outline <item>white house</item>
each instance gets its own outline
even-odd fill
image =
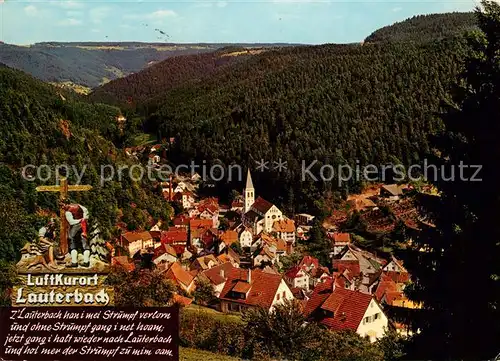
[[[295,222],[289,219],[283,220],[275,221],[273,227],[274,232],[276,232],[278,238],[282,239],[283,240],[288,243],[288,242],[293,244],[291,245],[295,245],[296,235],[296,231]]]
[[[350,234],[348,233],[338,233],[336,232],[331,235],[332,242],[333,256],[337,256],[338,255],[344,250],[346,246],[350,245],[351,241]]]
[[[350,329],[356,332],[362,337],[369,337],[370,341],[374,342],[384,336],[388,326],[388,319],[378,303],[372,295],[336,286],[334,280],[330,280],[326,282],[318,284],[306,305],[305,309],[305,313],[308,318],[319,322],[332,330],[341,330]]]
[[[239,238],[240,246],[243,248],[249,248],[252,246],[253,240],[253,236],[252,232],[248,229],[245,229],[240,233]]]
[[[159,247],[155,248],[154,252],[153,259],[154,264],[158,266],[158,265],[168,263],[173,263],[177,261],[177,255],[175,250],[171,245],[165,244],[161,244]]]
[[[269,263],[274,264],[276,257],[276,253],[271,250],[266,244],[260,251],[259,253],[255,255],[253,259],[253,263],[254,267],[259,267],[264,263]]]
[[[150,248],[154,248],[154,241],[150,233],[145,231],[143,232],[128,232],[121,235],[120,243],[122,247],[126,248],[129,252],[130,257],[132,257],[138,252],[146,250]]]
[[[390,262],[388,264],[383,267],[383,271],[391,271],[401,273],[405,273],[407,272],[405,268],[403,266],[401,262],[397,260],[393,255],[392,258]]]
[[[184,209],[189,209],[193,207],[195,203],[195,200],[193,194],[189,192],[180,192],[175,194],[174,199],[175,200],[181,203]]]
[[[304,291],[309,291],[310,280],[310,276],[305,270],[298,266],[295,266],[289,270],[285,273],[284,277],[288,284],[293,288],[300,288],[306,290]]]

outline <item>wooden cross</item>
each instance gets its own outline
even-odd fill
[[[36,188],[37,191],[42,192],[59,192],[60,200],[63,201],[67,198],[68,192],[75,191],[88,191],[92,189],[92,186],[88,185],[68,185],[66,177],[61,177],[60,183],[59,185],[45,186],[40,186]],[[60,251],[62,255],[66,255],[68,252],[68,225],[65,218],[65,211],[61,206],[60,213]]]

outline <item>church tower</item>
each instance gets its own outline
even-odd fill
[[[243,190],[244,196],[244,213],[248,212],[255,201],[255,191],[252,180],[249,168],[248,170],[246,184],[244,191]]]

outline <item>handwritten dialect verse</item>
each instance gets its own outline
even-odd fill
[[[130,309],[85,307],[77,308],[71,307],[51,308],[8,308],[0,309],[0,357],[4,360],[57,360],[86,361],[113,360],[160,360],[165,361],[178,360],[178,327],[179,321],[177,308],[152,308]]]

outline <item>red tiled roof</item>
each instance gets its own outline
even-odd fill
[[[230,230],[228,230],[226,231],[220,235],[220,239],[228,246],[229,246],[238,241],[238,234],[236,231]]]
[[[330,275],[330,272],[328,268],[326,267],[321,267],[321,266],[317,268],[313,268],[309,273],[312,277],[317,278],[321,277],[324,274]]]
[[[242,281],[247,281],[249,270],[236,268],[233,268],[229,275],[228,279],[220,295],[220,299],[245,304],[255,306],[260,306],[266,308],[270,308],[272,304],[277,291],[280,285],[282,279],[281,275],[266,273],[259,270],[251,270],[251,287],[245,299],[232,298],[231,292],[236,284]]]
[[[301,271],[301,267],[297,266],[295,266],[286,272],[285,275],[288,279],[289,278],[293,279],[297,277],[299,272]]]
[[[154,260],[165,254],[169,254],[174,257],[177,257],[177,254],[174,248],[171,246],[167,244],[161,244],[159,247],[155,248],[154,252],[153,259]]]
[[[292,220],[286,219],[288,220],[285,220],[275,221],[273,225],[274,231],[279,232],[291,233],[295,232],[296,228],[295,226],[295,222]]]
[[[162,232],[161,241],[163,243],[167,243],[167,244],[187,242],[188,236],[187,230],[184,228],[174,228],[174,230],[170,230]]]
[[[245,293],[245,294],[250,290],[252,286],[248,283],[243,281],[238,281],[234,286],[232,289],[232,291],[241,293]]]
[[[346,270],[350,270],[348,271],[354,276],[358,276],[360,273],[360,265],[358,260],[333,260],[333,268],[338,271],[336,272],[342,273]]]
[[[187,271],[183,269],[180,263],[178,262],[174,262],[168,270],[165,275],[165,277],[174,281],[174,282],[178,282],[182,283],[186,288],[190,285],[194,278],[194,276]]]
[[[135,232],[129,232],[122,234],[123,240],[124,238],[127,242],[132,243],[139,240],[151,240],[152,238],[151,234],[149,232],[145,231],[137,231]]]
[[[210,212],[211,214],[215,214],[218,210],[218,205],[214,204],[206,204],[198,206],[198,210],[201,214],[202,213],[206,210]]]
[[[210,228],[210,229],[203,230],[201,234],[201,240],[205,246],[207,248],[211,248],[214,242],[218,235],[218,230],[214,228]]]
[[[350,243],[351,239],[350,238],[350,234],[348,233],[334,233],[333,235],[333,239],[334,243]]]
[[[382,276],[374,294],[375,298],[380,302],[383,298],[384,294],[392,292],[397,292],[398,290],[397,284],[391,279],[387,277]]]
[[[323,324],[334,330],[350,329],[356,331],[372,299],[371,295],[338,287],[332,290],[333,282],[329,281],[317,286],[306,306],[306,314],[310,315],[319,308],[332,312],[334,316],[328,317],[324,317],[319,321]]]
[[[407,283],[410,279],[410,274],[407,272],[386,271],[385,271],[383,273],[389,277],[396,283]]]
[[[186,247],[186,245],[172,245],[172,247],[175,251],[178,256],[182,255],[185,251]]]
[[[212,220],[198,219],[192,219],[189,221],[189,225],[191,229],[198,228],[211,228],[213,224]]]
[[[173,220],[173,222],[175,226],[186,226],[190,223],[190,219],[189,217],[184,215],[182,215],[175,217]]]
[[[308,255],[306,256],[304,256],[299,265],[301,267],[309,267],[312,265],[314,265],[315,269],[319,267],[319,261],[318,259]]]
[[[253,208],[260,212],[260,213],[265,214],[269,209],[273,207],[273,204],[267,201],[259,196],[255,201],[251,208]]]
[[[218,266],[212,268],[208,270],[203,271],[202,274],[208,278],[212,284],[217,285],[224,283],[227,278],[232,270],[233,268],[232,264],[230,263],[225,263]]]
[[[332,289],[333,281],[327,280],[326,282],[318,284],[315,288],[309,300],[306,305],[304,312],[307,317],[311,316],[325,301],[332,293]]]

